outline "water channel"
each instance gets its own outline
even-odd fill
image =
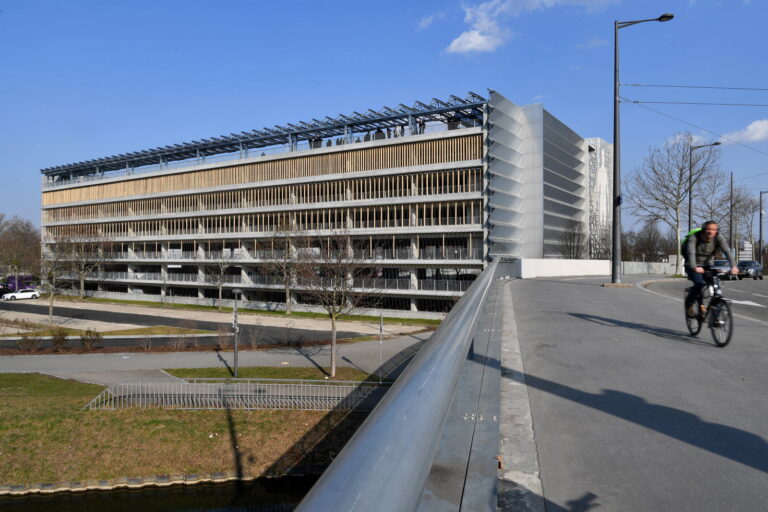
[[[34,495],[14,497],[0,497],[0,512],[41,512],[45,511],[68,512],[126,512],[130,511],[155,512],[201,512],[205,511],[230,512],[288,512],[294,509],[318,478],[314,475],[301,477],[286,477],[246,482],[212,485],[178,486],[137,490],[95,491],[76,493],[58,493],[54,495]]]

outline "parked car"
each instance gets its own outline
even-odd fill
[[[746,277],[751,277],[756,280],[757,279],[763,280],[763,266],[759,262],[752,260],[747,260],[743,261],[739,261],[738,265],[739,271],[738,277],[740,280]]]
[[[729,280],[736,279],[736,275],[731,274],[731,267],[728,260],[715,260],[710,269],[715,270],[720,274],[724,274],[720,277],[723,279],[727,279]]]
[[[3,294],[2,299],[4,300],[33,299],[40,298],[40,294],[37,290],[30,288],[26,288],[15,292]]]

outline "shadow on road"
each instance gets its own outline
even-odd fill
[[[672,407],[651,403],[639,396],[621,391],[607,389],[598,394],[586,392],[533,375],[522,373],[502,366],[502,377],[511,379],[559,397],[614,416],[636,424],[720,456],[764,472],[768,472],[768,442],[760,436],[731,426],[706,421],[691,413]]]
[[[712,348],[719,348],[712,343],[691,336],[685,332],[644,324],[609,318],[589,314],[577,313],[568,313],[570,316],[602,325],[612,327],[621,327],[635,330],[650,334],[660,338],[700,346]]]
[[[585,512],[601,506],[596,501],[599,496],[589,491],[579,498],[567,501],[565,507],[558,505],[518,483],[500,479],[498,479],[498,498],[499,510],[505,512],[519,511],[542,512]]]

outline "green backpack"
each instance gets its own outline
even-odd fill
[[[695,228],[688,232],[684,237],[681,242],[681,253],[685,258],[685,247],[688,240],[692,235],[694,235],[699,232],[702,231],[702,228]]]

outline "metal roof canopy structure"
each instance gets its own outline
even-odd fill
[[[284,126],[242,132],[235,134],[118,155],[42,169],[41,173],[49,177],[62,176],[72,177],[96,174],[176,161],[279,145],[293,146],[300,141],[312,142],[326,138],[343,136],[351,139],[353,134],[408,126],[413,134],[418,123],[436,121],[448,123],[482,120],[482,112],[487,99],[470,91],[465,99],[451,95],[446,102],[435,98],[428,104],[417,101],[412,108],[401,104],[395,109],[384,107],[378,111],[370,109],[364,114],[356,112],[349,116],[340,114],[335,118],[327,117],[323,120],[314,119],[310,122],[288,123]]]

